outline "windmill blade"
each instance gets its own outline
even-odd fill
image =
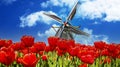
[[[65,26],[64,25],[61,27],[61,31],[59,33],[59,37],[62,38],[62,36],[64,29]]]
[[[77,2],[73,8],[72,9],[66,21],[72,20],[76,12],[77,7],[78,3],[78,0]]]
[[[84,35],[89,36],[89,34],[80,30],[77,29],[71,26],[68,27],[70,27],[70,31],[76,34],[80,35]]]
[[[70,39],[74,39],[72,33],[70,32],[68,33],[70,37]]]
[[[57,37],[61,37],[62,33],[63,33],[64,29],[65,26],[63,25],[62,24],[56,33],[55,36]]]
[[[54,26],[52,26],[53,30],[56,32],[57,32]]]
[[[62,19],[57,16],[54,15],[46,12],[43,13],[43,14],[50,17],[55,20],[59,22],[60,24],[64,24],[62,22]]]

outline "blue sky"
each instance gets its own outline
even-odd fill
[[[34,39],[37,41],[43,41],[47,42],[47,37],[52,36],[56,33],[55,32],[51,27],[52,26],[57,26],[61,25],[59,24],[55,21],[52,19],[48,17],[43,14],[44,11],[49,12],[56,15],[60,17],[65,21],[65,20],[73,6],[77,0],[0,0],[0,38],[3,39],[12,39],[14,42],[19,41],[20,41],[20,38],[24,35],[31,35],[36,38]],[[90,34],[90,37],[81,36],[75,35],[75,39],[77,43],[78,42],[85,44],[91,44],[95,41],[105,41],[109,43],[120,43],[120,32],[119,28],[120,24],[120,1],[118,0],[79,0],[79,4],[80,3],[77,9],[77,12],[75,16],[72,21],[69,21],[74,25],[80,25],[81,27],[80,29]]]

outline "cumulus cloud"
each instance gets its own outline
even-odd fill
[[[40,37],[46,37],[46,38],[50,36],[54,36],[56,32],[54,31],[59,29],[57,28],[54,30],[52,27],[50,28],[43,33],[38,32],[37,36],[38,35]],[[54,24],[51,26],[56,27],[60,27],[58,25]]]
[[[20,27],[27,27],[25,26],[31,27],[37,24],[37,22],[42,22],[46,24],[52,24],[50,23],[54,20],[43,14],[44,11],[38,11],[40,12],[35,12],[28,15],[24,15],[20,17],[21,23],[20,22]],[[47,11],[50,13],[56,15],[54,12],[51,11]]]
[[[16,1],[18,0],[1,0],[0,2],[7,5],[10,4],[11,4]]]
[[[118,0],[94,0],[92,1],[88,0],[83,3],[81,5],[78,12],[80,12],[77,14],[83,18],[85,18],[94,19],[99,18],[105,21],[111,22],[112,21],[120,21],[120,1]]]
[[[54,6],[61,6],[59,7],[68,6],[70,8],[74,5],[75,1],[76,0],[51,0],[41,3],[42,8],[43,7]]]
[[[118,0],[80,0],[78,1],[82,3],[80,5],[77,12],[77,16],[84,18],[91,19],[93,20],[94,19],[98,18],[104,21],[112,22],[113,21],[120,21],[120,1]],[[71,9],[75,3],[75,0],[51,0],[41,3],[42,8],[43,7],[56,6],[58,6],[64,8],[66,8],[63,6],[66,6],[70,8]]]
[[[120,21],[120,1],[118,0],[80,0],[81,4],[78,9],[76,16],[80,17],[94,20],[94,19],[98,18],[102,20],[110,22],[113,21]],[[29,27],[33,26],[37,24],[37,22],[43,22],[47,24],[50,24],[52,20],[53,19],[46,17],[48,16],[43,15],[43,12],[45,11],[37,11],[39,12],[35,12],[28,15],[24,15],[20,17],[21,23],[20,22],[20,27],[22,27],[29,26]],[[67,10],[64,6],[68,6],[69,7],[68,9],[71,9],[75,3],[77,1],[73,0],[48,0],[50,1],[42,2],[41,5],[43,7],[55,6],[64,7],[62,11],[61,9],[60,13],[62,13],[61,16],[62,17],[63,15],[63,17],[66,15],[62,14]],[[8,0],[8,3],[9,2],[13,2],[17,0]],[[52,13],[56,15],[54,12],[50,11],[48,12]],[[7,0],[5,0],[3,1],[7,1]],[[97,23],[96,23],[94,24],[99,24]]]
[[[96,24],[101,24],[99,22],[95,21],[93,24],[95,25]]]
[[[45,33],[38,31],[37,36],[38,34],[39,39],[41,39],[45,42],[47,43],[47,38],[50,36],[54,36],[56,32],[57,31],[54,31],[59,29],[57,28],[54,30],[52,27],[48,29],[44,32]],[[51,26],[56,27],[60,27],[58,25],[54,24]]]
[[[88,37],[81,35],[76,35],[75,39],[76,41],[76,42],[89,45],[94,45],[92,44],[96,41],[100,41],[109,42],[108,37],[109,36],[103,35],[97,35],[93,34],[93,30],[91,29],[84,28],[83,31],[89,33],[91,35]]]

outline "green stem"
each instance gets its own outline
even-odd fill
[[[57,62],[56,67],[60,66],[59,65],[59,62],[58,64],[59,60],[59,56],[57,56],[56,64]]]
[[[62,57],[62,67],[64,67],[64,54]]]
[[[98,57],[95,61],[95,67],[99,67],[100,59]]]

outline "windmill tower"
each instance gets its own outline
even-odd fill
[[[78,29],[81,27],[77,26],[74,26],[68,22],[71,20],[72,20],[75,14],[77,9],[78,2],[78,0],[72,9],[65,22],[62,21],[62,19],[55,15],[45,12],[43,14],[59,22],[61,25],[57,31],[56,32],[55,36],[60,38],[67,39],[74,39],[73,34],[71,33],[79,34],[77,35],[82,35],[89,36],[89,34]],[[55,28],[54,26],[53,28]]]

